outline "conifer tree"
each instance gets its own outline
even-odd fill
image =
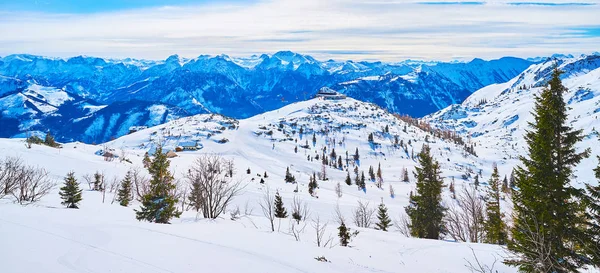
[[[409,227],[412,235],[419,238],[435,239],[439,239],[444,230],[443,218],[446,210],[442,205],[442,200],[441,193],[444,186],[443,181],[440,176],[441,171],[438,162],[431,157],[429,145],[423,145],[422,151],[418,155],[418,165],[416,169],[415,175],[417,179],[416,184],[416,193],[412,194],[409,201],[409,205],[405,209],[411,221]]]
[[[148,153],[146,152],[144,155],[142,162],[144,167],[145,168],[149,168],[151,161],[151,160]]]
[[[265,177],[263,178],[268,178],[268,175],[266,171],[265,171],[263,176]]]
[[[384,231],[387,231],[391,224],[391,220],[389,217],[385,204],[383,202],[379,205],[378,210],[378,216],[377,214],[378,222],[376,225],[377,229]]]
[[[507,194],[509,193],[509,188],[507,176],[505,174],[504,180],[503,178],[502,184],[501,191]]]
[[[340,226],[338,228],[338,235],[340,239],[340,245],[346,247],[354,236],[358,235],[358,231],[351,232],[349,228],[347,228],[344,222],[341,222]]]
[[[313,171],[313,175],[309,177],[308,189],[309,193],[311,196],[315,196],[315,190],[318,186],[316,176],[316,175]]]
[[[600,185],[594,186],[586,183],[587,194],[585,197],[588,209],[587,218],[588,216],[588,237],[585,248],[593,266],[600,269]],[[600,165],[594,169],[595,176],[600,182]],[[600,156],[598,158],[600,161]]]
[[[359,187],[357,188],[364,191],[366,188],[365,179],[364,170],[359,177],[359,175],[356,176],[356,185]]]
[[[452,199],[456,199],[455,183],[454,185],[455,180],[453,176],[451,182],[449,186],[449,190],[452,195]]]
[[[354,161],[358,161],[360,158],[360,157],[359,153],[358,148],[356,148],[355,153],[353,157],[354,157]]]
[[[275,195],[274,204],[274,216],[277,218],[287,218],[288,215],[285,207],[284,206],[282,199],[278,191],[277,191]]]
[[[478,188],[480,184],[479,180],[479,176],[477,173],[474,178],[474,183],[475,189],[479,189]]]
[[[514,168],[511,172],[509,182],[509,189],[511,190],[515,188],[516,181],[514,180],[516,180],[515,175],[515,171]]]
[[[370,166],[368,171],[369,175],[371,181],[375,181],[375,174],[374,170],[372,166]]]
[[[173,217],[179,217],[181,213],[175,208],[178,201],[174,193],[176,187],[173,181],[174,179],[169,170],[170,163],[166,155],[162,152],[162,148],[160,145],[156,151],[154,158],[151,162],[148,170],[152,178],[150,181],[150,188],[147,194],[142,197],[140,210],[135,210],[137,219],[157,223],[168,224]]]
[[[62,200],[61,204],[66,206],[68,208],[73,208],[77,209],[79,203],[82,199],[82,191],[79,187],[79,185],[74,175],[74,172],[69,172],[64,180],[65,182],[64,186],[60,188],[59,194]]]
[[[377,184],[378,188],[382,188],[383,182],[382,172],[381,168],[381,164],[379,162],[377,173]]]
[[[312,139],[313,147],[315,145],[317,140],[316,139],[316,135],[317,134],[313,133]]]
[[[289,167],[286,168],[285,181],[287,183],[295,183],[295,178],[291,173]]]
[[[127,207],[132,200],[133,196],[132,195],[132,186],[131,173],[129,170],[124,178],[121,182],[120,187],[117,194],[117,200],[121,206],[123,206]]]
[[[409,176],[407,168],[404,168],[403,171],[403,182],[409,182],[410,180],[409,181]]]
[[[351,185],[352,184],[352,180],[351,180],[349,172],[347,172],[347,176],[346,177],[345,182],[347,185]]]
[[[341,169],[343,168],[342,156],[339,156],[338,159],[338,168]]]
[[[104,178],[103,175],[98,172],[97,171],[94,175],[93,190],[96,191],[103,191],[103,186],[104,188],[103,182]]]
[[[561,72],[556,66],[549,83],[535,99],[535,107],[533,113],[534,120],[530,124],[530,129],[525,136],[528,147],[528,156],[520,158],[522,166],[517,167],[515,178],[515,189],[513,193],[514,209],[514,225],[511,230],[511,239],[508,243],[508,248],[515,255],[505,263],[518,267],[520,272],[577,272],[582,265],[588,262],[582,252],[580,240],[585,237],[581,228],[585,222],[584,212],[576,195],[579,191],[570,184],[573,168],[584,158],[588,157],[589,151],[577,152],[575,146],[582,138],[582,130],[574,130],[569,126],[566,105],[562,96],[567,90],[562,84],[560,78]]]
[[[497,166],[494,165],[492,174],[489,181],[489,187],[487,190],[486,211],[487,217],[485,223],[486,239],[487,243],[503,245],[506,241],[506,227],[503,221],[503,215],[500,208],[500,188],[499,190],[500,179]]]

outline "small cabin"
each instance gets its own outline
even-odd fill
[[[332,89],[327,87],[322,87],[317,93],[315,97],[324,99],[325,100],[339,100],[344,99],[347,97],[346,96]]]
[[[199,149],[199,146],[197,141],[188,141],[186,142],[179,142],[177,148],[179,148],[183,151],[195,151]]]

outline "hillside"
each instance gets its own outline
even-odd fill
[[[561,76],[563,83],[569,90],[563,98],[567,102],[570,124],[577,129],[582,129],[586,138],[577,146],[582,149],[587,148],[592,148],[592,155],[600,154],[598,134],[600,110],[600,55],[590,55],[577,57],[567,56],[533,65],[522,73],[506,83],[490,85],[475,92],[461,104],[453,105],[424,118],[435,126],[459,132],[465,136],[470,136],[473,142],[477,144],[478,150],[485,149],[495,157],[505,159],[507,164],[513,166],[518,163],[517,157],[523,154],[525,147],[524,135],[533,117],[531,113],[534,106],[534,96],[540,93],[550,76],[555,62],[564,73]],[[583,182],[597,184],[596,180],[590,171],[597,163],[596,158],[592,156],[581,163],[577,169],[577,185],[582,186]]]
[[[3,266],[11,271],[34,271],[43,268],[49,272],[95,270],[125,272],[181,272],[209,266],[213,272],[396,272],[469,272],[465,265],[474,259],[471,248],[482,262],[489,265],[504,255],[502,248],[491,245],[436,241],[407,238],[394,227],[390,233],[350,224],[350,229],[361,231],[348,249],[337,245],[337,226],[335,208],[349,221],[358,201],[367,202],[372,209],[382,201],[388,206],[390,217],[401,222],[410,192],[414,190],[414,176],[407,182],[401,182],[403,168],[414,171],[415,160],[411,157],[426,143],[432,147],[432,153],[440,163],[446,183],[454,176],[457,190],[472,183],[472,179],[462,180],[459,176],[483,169],[483,182],[489,175],[489,167],[496,159],[486,156],[476,157],[464,152],[463,146],[437,137],[409,124],[375,105],[349,98],[333,101],[316,99],[300,102],[247,119],[236,120],[218,115],[204,114],[179,119],[133,133],[102,145],[70,143],[59,149],[36,145],[28,150],[20,139],[0,139],[0,153],[9,156],[20,156],[27,164],[44,166],[58,182],[69,170],[74,170],[84,189],[84,201],[80,210],[65,210],[60,206],[56,189],[38,204],[23,208],[4,199],[0,207],[0,228],[12,234],[9,244],[17,247],[9,249],[0,247],[0,256],[9,258]],[[189,210],[169,225],[150,224],[136,221],[132,210],[140,205],[136,201],[129,209],[112,204],[113,194],[108,191],[102,203],[102,193],[87,190],[83,177],[97,171],[103,173],[108,181],[121,178],[129,168],[141,167],[143,154],[152,150],[157,140],[169,149],[192,142],[197,143],[201,150],[177,152],[177,157],[171,159],[171,169],[182,189],[187,188],[185,174],[195,159],[202,154],[215,153],[233,161],[235,165],[234,179],[243,183],[244,189],[222,217],[214,221],[198,219],[195,212]],[[288,209],[296,198],[306,204],[310,211],[310,218],[328,222],[324,238],[332,237],[333,246],[324,248],[315,246],[312,221],[301,222],[298,242],[292,234],[293,222],[287,219],[276,221],[276,231],[271,234],[268,221],[262,214],[259,203],[266,187],[281,194]],[[381,164],[383,183],[381,189],[368,180],[365,192],[343,182],[348,171],[354,180],[354,167],[366,173],[371,165],[376,169]],[[327,180],[319,179],[315,198],[308,194],[307,183],[310,175],[325,169]],[[342,158],[342,167],[324,166],[316,155],[330,157],[333,150]],[[105,161],[98,150],[109,150],[133,163],[118,160]],[[237,206],[248,215],[232,221],[230,214]],[[287,166],[298,183],[285,183],[284,176]],[[501,272],[517,272],[501,264],[495,266]],[[32,241],[38,246],[53,247],[51,252],[41,248],[29,249]],[[446,188],[443,195],[446,204],[453,202]],[[335,187],[340,182],[343,197],[336,196]],[[22,252],[29,252],[27,260],[36,262],[23,264]],[[314,259],[323,255],[331,262],[323,263]],[[357,149],[361,157],[356,162],[351,158]],[[505,165],[500,165],[501,173],[506,173]],[[394,188],[394,196],[390,195],[390,187]],[[372,132],[374,141],[367,141]]]

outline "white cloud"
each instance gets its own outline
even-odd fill
[[[572,6],[507,5],[510,1],[489,1],[484,5],[436,5],[402,1],[310,0],[280,0],[243,4],[230,4],[156,8],[94,14],[0,13],[0,54],[26,53],[56,56],[91,55],[107,57],[129,57],[161,59],[171,54],[193,57],[203,54],[218,54],[245,55],[283,50],[291,50],[314,55],[319,58],[350,59],[377,59],[393,61],[409,58],[446,60],[460,58],[470,59],[474,57],[491,58],[509,55],[518,56],[535,56],[556,53],[585,53],[599,50],[600,37],[573,30],[600,26],[600,5]],[[591,1],[569,0],[552,3],[588,3]]]

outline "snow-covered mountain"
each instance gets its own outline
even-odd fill
[[[550,78],[554,65],[558,64],[560,69],[565,72],[561,75],[562,82],[569,90],[564,96],[568,108],[571,125],[577,129],[582,129],[586,137],[579,145],[581,149],[591,147],[594,155],[600,154],[600,148],[597,129],[600,128],[600,64],[600,53],[586,56],[557,56],[538,64],[533,65],[508,82],[487,86],[477,91],[467,98],[463,103],[450,106],[424,118],[438,127],[456,131],[471,137],[478,147],[494,151],[495,156],[516,164],[518,155],[524,155],[525,149],[524,135],[532,118],[531,112],[534,106],[534,96],[540,92]],[[597,164],[595,156],[581,162],[577,173],[579,182],[590,182],[595,183],[595,179],[589,171]]]
[[[98,107],[105,106],[123,117],[132,110],[121,106],[126,102],[133,104],[144,102],[163,105],[182,115],[190,115],[210,112],[238,118],[249,117],[309,98],[322,86],[329,86],[360,100],[372,102],[392,112],[417,116],[429,114],[454,103],[459,103],[474,91],[489,84],[504,82],[512,78],[529,66],[533,62],[515,58],[504,58],[492,61],[474,60],[468,63],[405,62],[393,64],[377,62],[329,61],[321,62],[309,56],[283,50],[275,54],[238,58],[221,55],[212,57],[203,55],[191,60],[174,55],[163,61],[113,60],[82,56],[66,59],[50,58],[28,55],[12,55],[0,58],[0,97],[7,103],[0,105],[2,112],[13,114],[0,116],[0,136],[9,137],[20,135],[31,128],[14,125],[24,123],[36,123],[39,131],[54,130],[63,126],[55,121],[23,114],[16,117],[14,113],[31,112],[24,104],[20,104],[13,98],[4,98],[37,87],[60,90],[72,97]],[[106,127],[93,134],[78,130],[58,130],[55,134],[62,140],[79,140],[91,143],[105,141],[122,135],[125,130],[108,130],[114,127]],[[84,110],[68,116],[74,120],[86,118],[90,113]],[[147,120],[142,119],[127,124],[138,125],[147,125]],[[110,124],[106,115],[104,124]]]

